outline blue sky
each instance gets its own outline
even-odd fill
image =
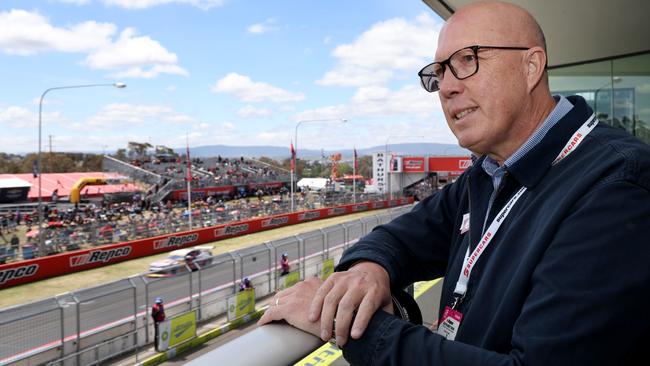
[[[420,88],[416,72],[433,58],[441,20],[420,0],[294,0],[290,1],[234,0],[4,0],[0,4],[0,118],[0,152],[29,152],[37,150],[38,100],[44,89],[58,86],[121,82],[128,84],[125,90],[109,87],[57,90],[47,93],[43,107],[43,148],[48,151],[50,134],[54,151],[99,151],[125,147],[129,140],[176,147],[185,146],[186,135],[191,146],[219,144],[289,146],[298,120],[348,118],[349,123],[319,122],[301,124],[298,134],[299,148],[343,149],[409,141],[456,143],[445,123],[436,94],[429,94]]]

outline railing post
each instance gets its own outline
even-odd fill
[[[148,282],[145,276],[140,276],[143,281],[145,285],[145,339],[145,344],[148,344],[150,342],[149,335],[149,280]]]
[[[129,277],[128,280],[132,287],[133,291],[133,300],[134,322],[134,328],[133,326],[134,334],[134,342],[137,348],[138,338],[138,323],[137,318],[138,314],[137,299],[137,287],[133,279],[133,277]],[[145,307],[145,318],[147,318],[147,310]]]
[[[294,236],[298,241],[298,262],[300,266],[301,264],[302,275],[302,279],[305,279],[306,273],[306,259],[305,250],[304,245],[305,247],[304,239],[299,236],[298,234],[294,234]]]
[[[79,356],[80,348],[80,337],[81,331],[80,308],[80,302],[75,294],[71,294],[72,299],[75,301],[76,315],[76,350],[77,354],[76,359],[76,365],[79,366],[80,364],[80,354]]]

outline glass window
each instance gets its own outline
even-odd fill
[[[553,94],[570,95],[579,95],[583,97],[596,113],[600,121],[625,130],[650,144],[650,53],[647,54],[554,69],[549,70],[549,83]]]
[[[620,124],[621,127],[626,129],[645,142],[650,144],[650,53],[641,55],[612,60],[613,68],[613,74],[621,80],[616,86],[614,94],[614,105],[613,107],[615,124]]]

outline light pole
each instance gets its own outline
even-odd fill
[[[44,98],[47,93],[53,90],[98,87],[110,86],[118,88],[125,88],[127,85],[121,82],[116,83],[94,84],[75,85],[54,87],[46,89],[42,94],[40,98],[39,105],[38,137],[37,171],[38,175],[38,229],[39,251],[39,255],[42,256],[45,254],[45,247],[43,237],[43,229],[42,192],[42,175],[41,162],[42,128],[42,107]]]
[[[294,187],[297,176],[296,172],[297,168],[298,139],[298,128],[301,124],[305,123],[320,122],[336,122],[345,123],[349,121],[344,118],[339,118],[337,119],[317,119],[299,120],[296,124],[294,134],[294,146],[296,159],[295,168],[291,173],[291,212],[294,212],[295,205],[294,194]]]
[[[388,161],[386,172],[387,180],[387,186],[389,197],[389,199],[392,199],[391,180],[390,171],[391,167],[392,159],[388,159],[388,152],[389,140],[392,138],[412,138],[416,137],[421,138],[426,138],[422,135],[391,135],[387,137],[385,144],[385,148],[384,161]]]

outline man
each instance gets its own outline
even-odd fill
[[[550,95],[546,71],[546,54],[543,33],[531,15],[515,5],[497,2],[481,2],[458,10],[440,31],[435,61],[420,72],[422,84],[429,92],[437,91],[448,123],[460,145],[472,151],[478,159],[456,182],[418,204],[412,211],[374,230],[345,253],[335,272],[324,282],[310,279],[278,294],[275,305],[260,319],[261,324],[280,319],[327,340],[334,334],[350,364],[513,365],[628,365],[642,355],[650,332],[650,316],[645,309],[650,300],[650,245],[650,148],[624,132],[598,122],[584,99],[577,97],[563,98]],[[402,288],[412,282],[445,276],[441,299],[440,326],[436,333],[392,316],[391,288]]]
[[[154,323],[155,336],[154,337],[154,344],[156,351],[159,351],[158,343],[159,341],[159,324],[164,321],[166,317],[164,307],[163,300],[161,297],[157,297],[154,302],[154,304],[152,307],[151,315],[153,319]]]

